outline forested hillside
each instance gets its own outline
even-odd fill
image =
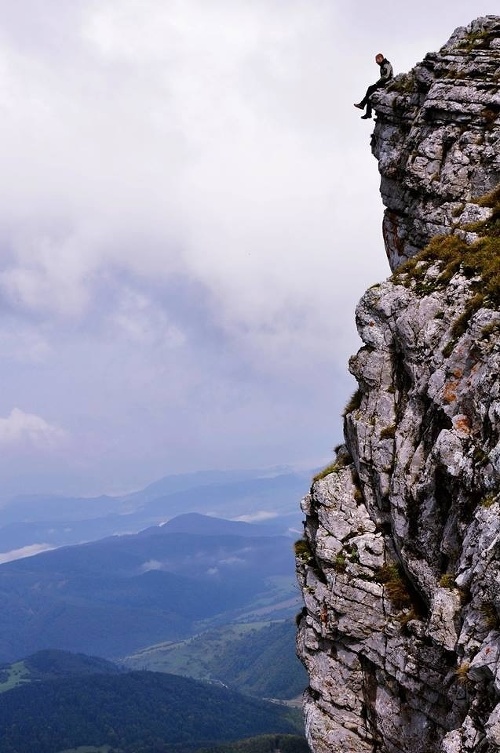
[[[229,625],[214,629],[182,642],[153,646],[125,659],[124,664],[131,668],[164,671],[200,679],[218,681],[240,692],[256,696],[289,699],[296,697],[302,693],[307,684],[307,674],[295,654],[295,635],[296,627],[293,619],[270,624],[262,623]]]
[[[189,679],[160,673],[132,672],[124,674],[65,678],[21,686],[3,694],[0,706],[0,753],[55,753],[85,745],[98,747],[108,745],[122,753],[165,753],[172,750],[189,751],[223,742],[264,734],[302,734],[302,722],[300,713],[283,706],[245,697],[225,688],[199,683]]]
[[[201,753],[277,753],[278,750],[281,753],[309,753],[309,748],[306,741],[302,736],[292,735],[264,735],[214,747],[198,752]]]

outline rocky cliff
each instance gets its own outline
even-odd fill
[[[385,205],[384,234],[393,277],[367,291],[355,312],[363,346],[348,364],[360,387],[344,410],[344,444],[338,448],[335,462],[314,480],[310,494],[303,500],[304,538],[296,543],[297,569],[305,605],[298,619],[297,646],[311,681],[304,698],[307,737],[314,753],[492,753],[500,750],[500,192],[500,97],[500,17],[488,16],[456,31],[439,53],[427,55],[423,63],[376,95],[377,120],[372,145],[382,177],[381,190]]]
[[[377,93],[373,97],[378,116],[372,140],[372,149],[379,162],[382,198],[386,208],[384,215],[383,230],[390,266],[394,269],[425,246],[436,234],[456,232],[462,225],[482,219],[484,212],[472,199],[493,189],[500,182],[500,156],[498,122],[500,110],[500,17],[490,16],[476,20],[467,29],[459,28],[439,53],[431,53],[408,74],[398,76],[388,88]]]

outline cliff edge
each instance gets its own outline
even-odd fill
[[[371,148],[380,165],[382,199],[385,206],[383,233],[390,265],[393,270],[424,247],[434,235],[460,232],[461,226],[484,218],[485,214],[472,199],[493,189],[500,181],[500,158],[498,117],[500,112],[500,16],[490,16],[475,20],[469,27],[457,29],[450,39],[438,53],[431,53],[409,73],[397,76],[387,88],[375,93],[372,97],[377,117]]]
[[[298,617],[297,650],[311,681],[304,697],[306,732],[313,753],[497,753],[500,749],[500,182],[499,142],[500,17],[488,16],[456,31],[439,53],[430,55],[407,76],[398,76],[390,88],[376,94],[377,121],[372,146],[382,177],[381,191],[386,208],[384,231],[393,277],[365,292],[355,314],[363,346],[348,364],[359,385],[344,412],[344,438],[333,464],[314,480],[310,494],[303,500],[304,536],[296,545],[297,574],[306,606]]]

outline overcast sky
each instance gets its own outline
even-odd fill
[[[382,215],[377,165],[368,148],[372,126],[352,107],[378,75],[373,56],[381,50],[401,73],[444,44],[455,28],[494,10],[481,0],[422,0],[418,3],[317,0],[16,0],[0,0],[0,361],[0,498],[12,493],[44,491],[87,494],[130,490],[169,473],[212,468],[264,467],[283,464],[312,467],[328,461],[341,435],[341,411],[355,386],[347,371],[346,358],[360,346],[354,327],[354,307],[365,288],[389,275],[380,229]]]

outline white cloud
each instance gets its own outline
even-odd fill
[[[9,551],[10,552],[0,552],[0,564],[36,555],[43,552],[52,550],[54,547],[48,544],[40,543]]]
[[[245,564],[245,560],[239,557],[234,556],[223,559],[221,559],[218,564],[221,565],[225,566],[240,565]]]
[[[252,514],[242,515],[232,519],[241,522],[253,523],[264,522],[264,521],[273,519],[277,517],[277,513],[270,511],[258,511]]]
[[[27,413],[15,407],[7,418],[0,418],[0,444],[8,446],[25,444],[40,449],[51,449],[56,447],[65,441],[67,435],[65,431],[59,427],[51,424],[38,415]]]
[[[289,314],[312,308],[308,291],[315,282],[317,299],[344,292],[332,275],[327,290],[319,291],[338,262],[338,231],[328,219],[344,208],[332,205],[332,191],[343,182],[343,152],[329,150],[335,109],[327,70],[335,61],[329,38],[334,29],[335,12],[324,4],[294,0],[284,6],[243,0],[237,3],[189,1],[169,4],[107,0],[68,21],[81,23],[80,40],[66,67],[55,56],[40,58],[38,48],[20,53],[14,46],[4,52],[6,82],[24,95],[7,106],[7,136],[0,149],[11,174],[3,211],[18,213],[21,204],[28,221],[14,227],[10,237],[11,257],[0,277],[0,286],[11,303],[64,316],[84,313],[96,278],[105,265],[119,265],[147,278],[164,279],[177,270],[196,278],[216,296],[217,306],[210,313],[230,331],[259,329],[272,320],[275,332],[267,350],[289,329]],[[342,268],[349,257],[340,257]]]
[[[5,318],[0,324],[0,359],[6,362],[11,362],[37,364],[44,362],[51,356],[52,350],[42,329],[38,326],[28,323],[22,323]]]
[[[73,441],[63,464],[16,467],[0,458],[1,482],[13,473],[13,487],[72,476],[78,489],[96,488],[98,477],[107,487],[139,486],[157,475],[202,467],[291,464],[322,455],[340,438],[340,413],[352,386],[345,361],[358,346],[353,309],[364,288],[388,274],[382,240],[377,166],[369,151],[369,127],[351,107],[376,74],[373,56],[382,48],[399,71],[408,69],[429,50],[439,48],[457,25],[471,21],[470,0],[421,1],[419,11],[388,0],[382,14],[373,2],[350,3],[314,0],[47,0],[0,1],[0,98],[2,105],[0,212],[0,353],[2,368],[1,415],[15,405],[28,405],[34,413],[0,419],[0,442],[24,442],[38,448],[64,439],[56,425],[67,426]],[[472,14],[486,13],[486,2],[479,0]],[[52,415],[54,426],[39,416]]]
[[[39,227],[29,233],[21,232],[12,247],[16,254],[17,262],[6,267],[0,274],[0,291],[12,307],[20,306],[30,311],[48,312],[57,315],[80,315],[85,308],[90,292],[88,285],[94,269],[89,239],[68,236],[64,237],[57,237],[57,232],[52,236]]]
[[[162,348],[177,348],[183,345],[186,338],[180,329],[169,321],[165,312],[150,298],[143,293],[124,287],[120,292],[115,311],[111,316],[111,320],[125,337],[136,344],[148,345]]]

